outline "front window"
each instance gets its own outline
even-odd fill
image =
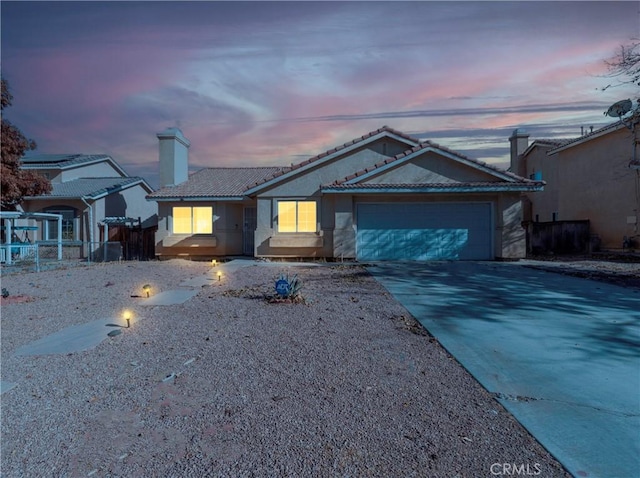
[[[75,209],[67,208],[62,209],[45,209],[46,213],[60,214],[62,217],[61,221],[62,231],[61,241],[71,241],[76,240],[75,219],[76,213]],[[58,240],[58,223],[57,219],[47,219],[47,225],[44,232],[44,240]]]
[[[213,231],[213,207],[173,207],[173,234],[211,234]]]
[[[317,223],[316,214],[316,201],[278,201],[278,232],[316,232]]]

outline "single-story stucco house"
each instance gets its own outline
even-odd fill
[[[158,228],[155,248],[157,257],[189,256],[193,258],[207,258],[240,254],[269,258],[310,258],[372,260],[476,260],[517,259],[525,256],[525,232],[522,226],[521,194],[543,190],[544,182],[524,178],[470,158],[428,141],[424,141],[385,126],[361,137],[288,167],[270,167],[206,168],[188,176],[188,141],[178,128],[170,128],[159,134],[161,188],[146,197],[158,203]]]

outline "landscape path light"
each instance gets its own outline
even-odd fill
[[[222,276],[222,272],[220,271],[217,272],[218,281],[220,281]]]
[[[146,297],[149,298],[150,296],[151,286],[149,284],[145,284],[143,287],[143,291],[146,293]]]
[[[217,265],[217,261],[216,259],[212,259],[211,263],[212,267],[216,267]]]
[[[126,321],[127,325],[127,328],[130,328],[130,320],[132,316],[132,314],[129,310],[125,310],[123,313],[123,317]]]

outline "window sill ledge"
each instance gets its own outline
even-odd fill
[[[210,235],[198,235],[178,234],[165,237],[162,241],[162,246],[165,247],[217,247],[217,237]]]
[[[307,233],[303,234],[297,233],[286,234],[284,233],[273,236],[269,238],[269,247],[288,248],[318,248],[323,246],[324,242],[322,236],[316,233]]]

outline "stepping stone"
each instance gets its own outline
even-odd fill
[[[14,354],[16,356],[24,356],[58,354],[64,354],[83,351],[93,348],[108,337],[108,333],[114,330],[121,330],[124,335],[127,331],[125,319],[100,319],[88,323],[76,325],[66,328],[31,343],[18,348]],[[134,317],[130,319],[131,326],[139,320]],[[123,327],[117,327],[107,326],[107,324],[117,324]]]
[[[16,386],[18,384],[5,381],[0,381],[0,394],[2,394],[10,390]]]

